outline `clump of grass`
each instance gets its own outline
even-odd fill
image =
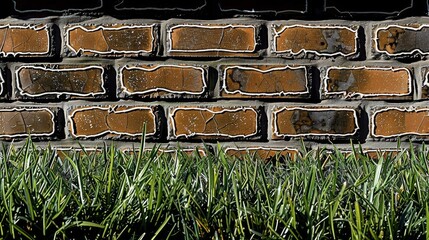
[[[175,154],[159,154],[158,149],[125,153],[109,145],[95,152],[72,152],[61,159],[52,148],[39,149],[29,140],[19,149],[3,148],[0,164],[0,236],[6,239],[425,239],[429,224],[429,167],[428,152],[425,146],[417,150],[412,148],[391,156],[380,154],[377,159],[370,158],[359,149],[355,149],[352,154],[345,155],[339,151],[328,152],[323,149],[311,151],[304,150],[294,159],[286,158],[265,162],[249,154],[240,160],[226,155],[220,146],[215,151],[201,157],[196,150],[191,156],[179,151]]]

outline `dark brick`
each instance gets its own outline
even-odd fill
[[[69,1],[47,0],[13,0],[15,10],[19,12],[56,12],[71,11],[89,11],[94,10],[101,9],[103,5],[103,0],[75,0]]]

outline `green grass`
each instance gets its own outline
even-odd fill
[[[225,155],[221,147],[201,157],[196,150],[192,156],[179,152],[175,154],[159,154],[156,148],[147,152],[124,153],[109,145],[97,152],[73,152],[61,159],[51,148],[39,149],[29,140],[22,149],[4,148],[0,160],[0,238],[7,239],[428,239],[426,233],[429,229],[429,152],[425,147],[405,150],[394,156],[384,156],[380,154],[378,159],[371,159],[358,149],[347,156],[338,151],[328,152],[323,149],[310,151],[303,150],[295,159],[282,158],[266,162],[249,155],[239,160]]]

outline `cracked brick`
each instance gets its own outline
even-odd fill
[[[213,24],[175,24],[167,27],[167,43],[166,54],[170,56],[185,56],[189,57],[193,56],[208,57],[254,57],[259,56],[257,47],[258,43],[258,34],[259,30],[256,26],[248,24],[231,24],[227,25]]]
[[[0,56],[4,57],[15,56],[26,56],[24,57],[39,56],[41,57],[45,56],[49,56],[51,52],[51,46],[50,31],[48,25],[0,25]]]
[[[55,98],[63,95],[72,98],[83,98],[106,97],[106,90],[104,87],[104,68],[101,66],[64,65],[58,65],[52,64],[50,65],[26,65],[20,66],[15,70],[16,92],[17,98]]]
[[[66,44],[71,56],[81,55],[86,56],[136,56],[142,55],[146,56],[154,53],[156,48],[157,32],[155,29],[156,24],[148,25],[132,25],[116,24],[114,25],[86,25],[68,26],[66,29]]]
[[[70,133],[73,138],[95,138],[131,140],[142,138],[144,127],[146,127],[145,136],[151,139],[159,137],[159,118],[158,107],[138,106],[122,106],[116,105],[114,106],[99,106],[77,107],[69,112],[68,120]]]
[[[207,74],[208,70],[206,66],[178,65],[127,65],[120,68],[118,77],[121,97],[129,97],[133,96],[155,98],[185,97],[190,98],[200,98],[207,95]]]
[[[310,85],[309,76],[307,72],[307,68],[304,66],[267,65],[252,66],[236,65],[224,66],[226,65],[220,67],[221,77],[221,87],[220,92],[222,97],[227,98],[297,98],[297,99],[310,97]]]
[[[239,139],[255,139],[260,138],[259,114],[259,110],[253,107],[223,108],[225,107],[177,107],[169,109],[170,139],[197,139],[216,140]]]
[[[56,130],[55,115],[53,111],[47,108],[28,108],[18,107],[14,108],[0,108],[0,138],[7,138],[26,137],[30,136],[33,138],[54,137],[55,132]]]
[[[272,45],[271,50],[272,54],[287,57],[311,57],[315,56],[330,57],[340,56],[352,58],[358,56],[358,27],[354,26],[342,26],[320,25],[304,25],[296,24],[292,25],[274,24],[270,27],[272,34]]]
[[[224,150],[227,155],[234,156],[240,159],[248,157],[256,157],[254,158],[267,161],[276,160],[281,160],[285,158],[294,159],[299,153],[298,149],[290,148],[268,147],[229,147]]]

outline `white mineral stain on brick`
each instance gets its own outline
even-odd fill
[[[251,53],[255,51],[257,42],[256,35],[256,27],[251,25],[233,25],[231,24],[223,26],[207,26],[201,25],[183,24],[179,24],[169,28],[167,32],[168,38],[168,52],[213,52],[211,51],[218,52],[225,52],[240,53],[242,52],[247,53],[247,52]],[[210,49],[172,49],[172,41],[171,36],[174,29],[179,28],[196,28],[213,29],[242,28],[252,28],[253,30],[254,43],[253,44],[253,49],[240,50],[238,49],[224,49],[220,48]]]
[[[52,128],[51,132],[47,133],[35,133],[14,134],[10,135],[6,134],[0,134],[0,137],[26,137],[30,135],[31,134],[32,137],[39,137],[46,136],[50,136],[55,133],[55,127],[54,114],[50,109],[46,108],[36,108],[38,109],[32,108],[13,108],[11,109],[0,109],[0,112],[20,112],[24,111],[31,112],[39,111],[48,112],[51,116]]]
[[[308,77],[307,68],[303,66],[295,67],[290,66],[271,68],[266,70],[262,70],[257,68],[240,66],[231,66],[226,68],[225,68],[223,72],[222,81],[223,82],[221,91],[226,91],[224,92],[230,94],[234,94],[238,93],[243,95],[254,96],[274,96],[293,95],[309,94],[308,81]],[[227,88],[226,81],[227,70],[232,69],[234,69],[233,68],[256,71],[263,73],[266,73],[274,71],[281,71],[290,69],[294,70],[299,69],[304,69],[305,79],[306,81],[305,85],[306,91],[302,92],[294,91],[296,92],[287,92],[283,91],[272,93],[256,93],[244,92],[240,90],[229,91]]]
[[[410,70],[406,68],[398,68],[388,67],[390,68],[374,67],[361,66],[359,67],[329,67],[324,77],[323,82],[323,86],[324,94],[329,95],[342,95],[346,98],[359,97],[359,98],[379,96],[407,96],[411,94],[412,90],[412,79]],[[394,71],[392,72],[401,71],[406,71],[408,76],[408,92],[404,93],[391,94],[385,93],[361,93],[357,92],[337,91],[330,91],[327,89],[328,85],[329,77],[329,72],[333,69],[343,70],[341,69],[350,70],[358,70],[362,69],[371,70]]]
[[[341,137],[352,136],[356,134],[359,129],[358,119],[357,112],[355,109],[345,108],[337,108],[333,107],[329,108],[324,107],[322,108],[313,108],[293,107],[284,107],[272,112],[273,113],[273,121],[272,121],[274,129],[273,130],[273,134],[277,137],[288,137],[311,136],[334,136]],[[280,134],[278,129],[277,120],[277,115],[281,112],[286,110],[287,111],[299,110],[308,111],[320,112],[323,111],[348,111],[353,112],[353,116],[355,125],[355,128],[353,132],[349,133],[341,134],[343,133],[314,133],[292,134]]]
[[[408,132],[401,133],[397,134],[385,135],[380,135],[375,133],[375,130],[377,126],[375,124],[375,118],[377,115],[379,113],[391,110],[395,110],[403,112],[420,112],[424,111],[428,112],[427,116],[429,120],[429,108],[421,108],[417,109],[416,107],[406,107],[408,108],[402,107],[404,108],[396,107],[387,107],[379,110],[375,110],[371,118],[371,135],[374,137],[378,137],[382,138],[382,137],[386,138],[399,137],[409,135],[425,136],[429,136],[429,133]],[[394,124],[396,123],[391,123]]]
[[[132,54],[149,53],[153,51],[154,43],[155,39],[153,33],[155,24],[151,24],[153,25],[135,25],[129,26],[113,27],[99,26],[93,29],[86,28],[83,26],[77,26],[71,27],[66,30],[66,46],[76,54],[80,52],[89,52],[99,54]],[[121,50],[117,50],[113,49],[109,51],[103,51],[103,52],[92,49],[88,49],[82,48],[76,49],[71,46],[69,36],[70,38],[70,32],[76,29],[79,28],[86,32],[95,32],[100,30],[118,31],[124,29],[148,28],[151,28],[151,50],[126,50],[127,51]]]
[[[134,66],[125,66],[120,68],[118,76],[121,89],[124,92],[128,95],[131,95],[146,94],[154,92],[163,91],[176,94],[189,94],[196,95],[203,94],[205,91],[207,87],[207,83],[204,68],[200,67],[191,66],[169,65],[158,65],[158,66],[151,68],[146,68]],[[145,91],[135,91],[131,92],[125,87],[124,82],[123,71],[126,70],[132,70],[134,69],[152,72],[162,67],[166,67],[185,68],[192,68],[202,72],[201,73],[203,84],[202,90],[200,92],[184,91],[178,91],[172,90],[165,88],[157,88],[149,89]]]
[[[175,138],[186,137],[186,138],[190,138],[196,136],[217,136],[233,138],[245,138],[253,136],[257,134],[259,130],[258,121],[258,115],[257,111],[253,108],[247,107],[242,107],[231,109],[223,109],[218,111],[214,111],[210,109],[206,108],[194,107],[179,107],[174,109],[174,110],[170,112],[169,116],[172,128],[172,132]],[[214,118],[215,114],[221,114],[225,112],[236,112],[245,111],[249,110],[255,113],[255,130],[253,133],[246,135],[232,135],[220,133],[199,133],[195,132],[188,134],[181,134],[177,135],[176,132],[176,122],[174,121],[174,117],[175,113],[179,110],[188,111],[205,111],[209,112],[213,114]]]
[[[46,32],[47,40],[48,40],[47,51],[45,52],[10,52],[0,51],[0,56],[1,54],[4,58],[10,55],[14,57],[18,55],[44,55],[49,54],[50,51],[51,41],[49,34],[49,27],[46,25],[41,25],[43,26],[37,25],[31,25],[21,26],[6,24],[8,25],[0,25],[0,29],[4,28],[9,29],[30,29],[36,31],[40,31],[44,30]]]
[[[416,53],[419,53],[424,55],[428,55],[429,53],[429,52],[424,52],[421,50],[417,48],[412,50],[412,51],[396,53],[388,53],[390,52],[384,50],[380,50],[378,44],[378,32],[382,30],[386,30],[393,27],[410,30],[415,31],[420,31],[421,29],[429,27],[429,24],[423,24],[418,27],[413,27],[397,25],[389,25],[385,27],[381,27],[376,29],[375,31],[375,35],[374,39],[375,43],[375,49],[377,52],[385,54],[389,56],[395,56],[408,55]]]
[[[55,69],[46,67],[38,66],[21,66],[16,70],[15,75],[16,80],[17,88],[18,89],[20,94],[23,95],[31,97],[38,97],[48,95],[55,95],[59,96],[65,94],[73,96],[83,96],[81,97],[92,96],[101,95],[106,93],[106,89],[104,88],[104,84],[105,84],[103,76],[104,76],[104,68],[100,66],[91,66],[80,68],[75,68]],[[50,92],[48,91],[43,93],[37,94],[32,94],[25,92],[20,84],[19,77],[19,73],[22,69],[34,69],[53,72],[64,72],[83,71],[93,69],[100,69],[101,71],[101,85],[102,91],[100,92],[81,93],[75,92],[68,92],[66,91],[62,92],[58,92],[54,91]]]
[[[149,107],[133,107],[122,110],[116,110],[117,106],[102,107],[98,106],[93,106],[95,107],[87,107],[81,108],[74,110],[73,111],[68,117],[71,130],[71,134],[75,137],[98,137],[106,134],[110,134],[125,135],[134,137],[137,136],[142,136],[142,133],[138,133],[132,134],[134,133],[120,132],[114,131],[109,129],[109,130],[104,131],[97,134],[89,135],[77,135],[75,132],[74,123],[73,119],[75,114],[78,112],[82,112],[87,111],[93,109],[98,109],[107,111],[109,114],[114,113],[124,113],[143,109],[144,110],[149,110],[149,113],[152,115],[154,127],[156,124],[155,116],[152,111],[153,110]],[[155,134],[156,128],[156,126],[152,132],[146,132],[145,135],[147,136],[151,136]],[[91,128],[95,126],[90,126]],[[108,125],[107,122],[106,125]]]
[[[275,53],[287,53],[293,55],[298,55],[302,53],[307,54],[307,53],[311,53],[315,54],[319,56],[332,56],[341,55],[345,57],[350,56],[351,56],[357,53],[358,37],[358,31],[346,26],[335,26],[313,25],[309,25],[293,24],[295,25],[284,26],[280,31],[276,31],[275,27],[273,26],[271,27],[273,32],[274,32],[273,41],[273,47],[272,52]],[[342,52],[326,53],[322,53],[317,51],[305,49],[300,49],[299,51],[295,52],[294,53],[292,49],[288,50],[277,50],[277,39],[286,29],[290,28],[294,28],[297,27],[308,28],[329,29],[346,29],[350,31],[355,33],[355,48],[353,52],[351,53],[346,54]]]

